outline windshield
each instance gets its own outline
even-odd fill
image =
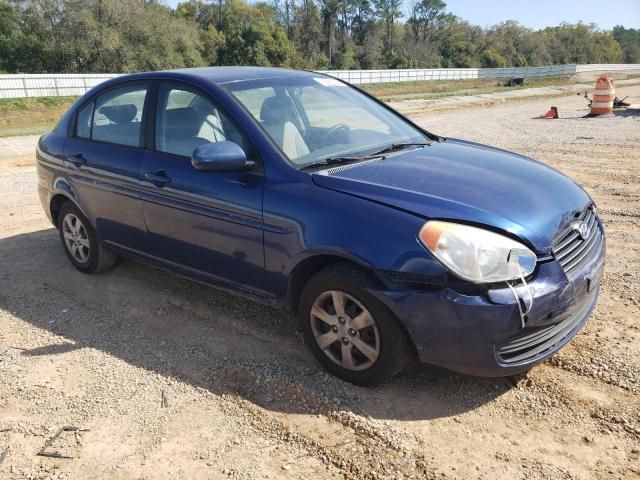
[[[409,142],[425,142],[430,140],[426,135],[404,120],[357,90],[329,77],[297,76],[285,78],[250,80],[230,83],[224,86],[252,115],[293,164],[300,168],[329,158],[363,156],[394,144]]]

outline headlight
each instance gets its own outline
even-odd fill
[[[532,273],[535,268],[537,258],[534,253],[525,246],[511,239],[484,229],[459,224],[440,221],[428,221],[419,232],[419,237],[424,246],[455,274],[463,279],[476,283],[488,283],[505,281],[527,276]]]

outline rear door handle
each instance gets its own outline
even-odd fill
[[[148,172],[144,173],[144,178],[148,181],[159,187],[163,186],[171,181],[170,177],[168,177],[164,171],[159,171],[157,172]]]
[[[87,163],[87,161],[85,157],[84,157],[82,153],[78,153],[76,154],[67,156],[67,160],[72,163],[77,167],[79,167]]]

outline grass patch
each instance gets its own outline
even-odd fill
[[[39,97],[34,99],[39,103],[48,107],[56,107],[62,105],[69,105],[69,99],[75,100],[78,97]]]
[[[32,98],[0,99],[0,137],[4,137],[18,135],[27,135],[43,133],[51,129],[57,122],[63,114],[78,97],[37,97]]]
[[[599,74],[591,71],[579,74],[548,77],[535,77],[525,78],[523,86],[506,87],[507,78],[499,79],[444,80],[382,83],[378,84],[365,84],[359,86],[363,89],[385,101],[436,98],[455,95],[473,95],[548,86],[564,86],[579,83],[591,86],[595,86],[595,79]],[[618,73],[608,73],[618,79],[635,79],[640,78],[640,74]]]
[[[416,98],[435,98],[450,95],[468,95],[484,93],[490,93],[508,90],[548,86],[562,86],[569,83],[570,76],[548,77],[526,78],[523,86],[506,87],[507,79],[489,79],[455,80],[420,81],[410,82],[399,82],[376,84],[365,84],[360,86],[370,93],[384,100],[398,100]]]

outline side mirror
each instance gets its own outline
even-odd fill
[[[201,171],[223,172],[236,171],[248,171],[255,167],[255,162],[247,159],[244,150],[237,144],[230,141],[222,141],[204,144],[195,149],[192,154],[191,161],[194,168]]]

